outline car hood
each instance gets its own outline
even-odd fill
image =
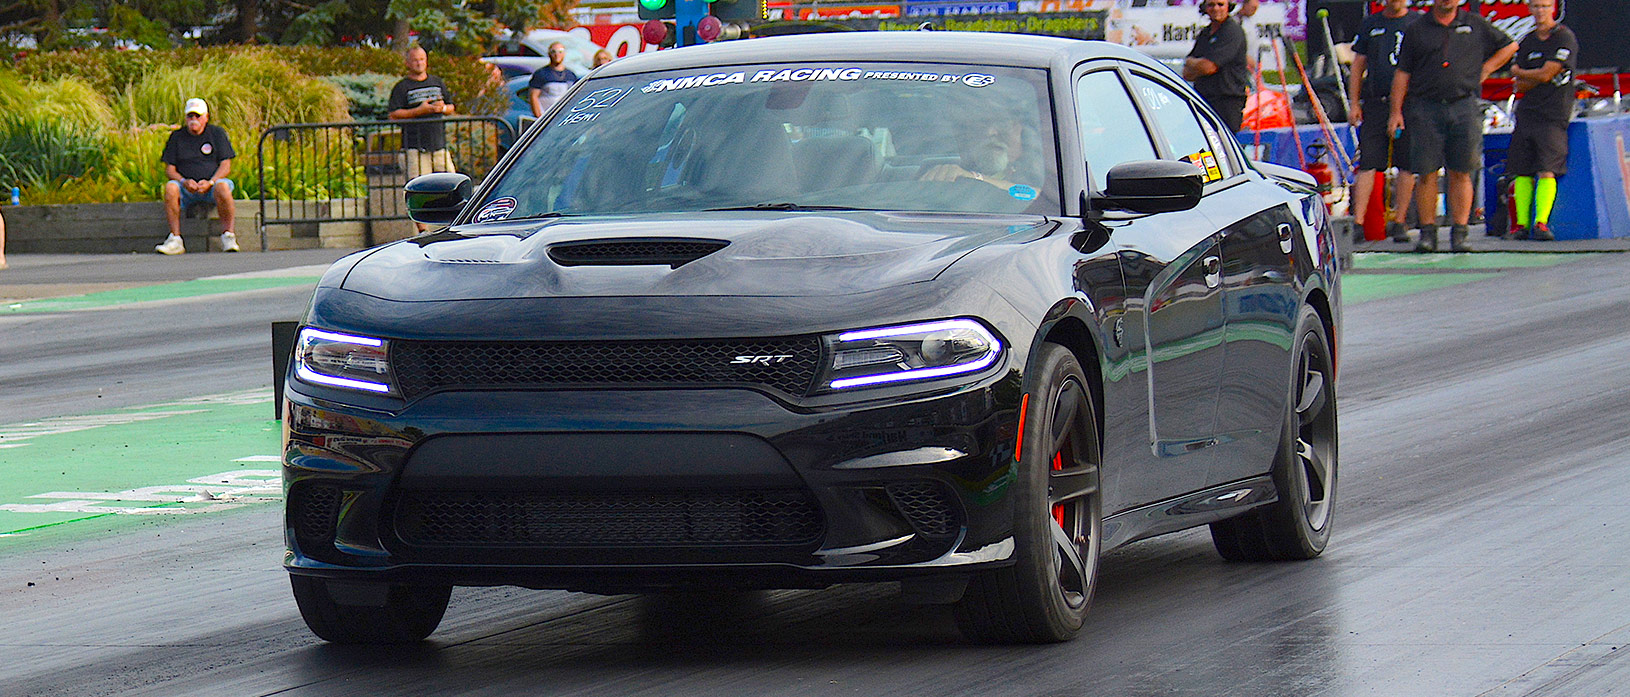
[[[345,276],[341,288],[391,300],[422,301],[541,297],[664,296],[825,296],[850,294],[931,280],[967,252],[995,241],[1045,232],[1051,224],[1041,216],[858,212],[768,212],[752,211],[557,219],[548,221],[511,221],[463,226],[381,247],[356,264]],[[718,249],[675,265],[603,257],[587,263],[561,257],[562,244],[633,241],[664,243],[676,240],[710,240]]]

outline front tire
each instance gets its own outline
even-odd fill
[[[1323,552],[1329,540],[1336,492],[1338,455],[1336,391],[1330,343],[1320,316],[1311,308],[1303,306],[1298,322],[1293,379],[1280,444],[1271,474],[1279,496],[1272,504],[1211,525],[1213,542],[1220,555],[1231,561],[1277,561],[1313,559]]]
[[[336,602],[327,579],[290,574],[294,597],[309,630],[328,642],[343,644],[401,644],[418,642],[429,636],[439,625],[450,598],[451,586],[424,586],[390,585],[380,589],[383,593],[383,601],[368,605],[343,604]]]
[[[1081,629],[1096,584],[1102,529],[1100,449],[1091,388],[1073,354],[1059,345],[1043,344],[1036,364],[1037,388],[1026,398],[1015,482],[1011,495],[1014,502],[1014,565],[975,574],[955,611],[959,627],[968,638],[979,643],[1043,643],[1067,641]]]

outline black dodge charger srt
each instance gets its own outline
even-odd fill
[[[417,642],[437,627],[454,585],[504,585],[610,593],[821,587],[840,582],[890,581],[953,607],[960,627],[976,642],[1065,641],[1081,628],[1105,549],[1204,524],[1228,560],[1287,560],[1317,557],[1328,543],[1337,478],[1336,364],[1341,302],[1333,236],[1309,177],[1249,160],[1203,101],[1161,65],[1117,45],[1033,36],[905,32],[783,37],[645,54],[614,62],[587,77],[476,186],[459,174],[429,174],[406,185],[411,215],[442,230],[347,256],[325,274],[300,328],[285,395],[286,565],[303,618],[318,636],[334,642]]]

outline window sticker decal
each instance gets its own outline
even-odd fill
[[[487,203],[474,217],[474,222],[481,223],[506,219],[513,212],[517,205],[517,200],[512,197],[503,197]]]
[[[908,71],[868,70],[857,68],[774,68],[754,71],[750,77],[743,71],[658,79],[639,89],[644,95],[702,87],[714,87],[726,85],[790,82],[815,82],[877,80],[928,82],[949,84],[958,83],[975,88],[983,88],[995,84],[995,76],[981,73],[962,74]],[[572,111],[593,107],[580,105]],[[593,98],[598,92],[584,99]]]
[[[1016,184],[1008,189],[1009,195],[1015,199],[1023,201],[1032,201],[1038,197],[1039,192],[1036,188],[1022,184]]]

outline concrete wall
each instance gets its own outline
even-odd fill
[[[163,241],[168,231],[162,202],[79,204],[4,207],[7,253],[152,253],[155,245]],[[374,245],[415,235],[415,226],[407,219],[369,222],[316,222],[267,225],[265,232],[267,250],[326,248],[360,248],[368,246],[370,226]],[[187,252],[218,251],[220,226],[214,211],[210,210],[207,218],[183,218],[181,232]],[[298,217],[320,218],[333,212],[347,214],[346,200],[332,203],[294,202],[267,202],[267,219]],[[257,201],[239,201],[235,228],[242,251],[261,252],[262,244],[259,231],[260,207]]]

